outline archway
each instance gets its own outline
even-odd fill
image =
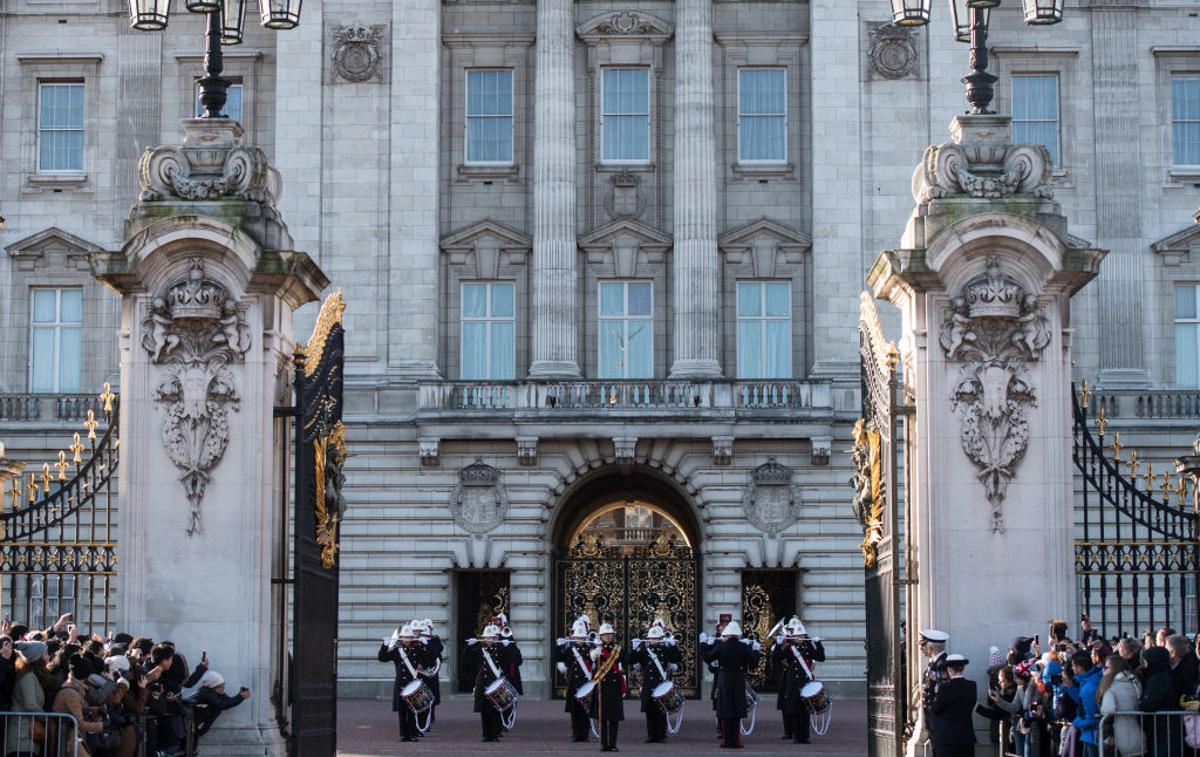
[[[602,623],[611,623],[629,655],[632,639],[643,636],[654,619],[662,618],[679,644],[685,660],[675,683],[691,697],[699,691],[699,662],[696,640],[700,627],[699,527],[685,495],[656,471],[628,466],[601,469],[584,478],[563,496],[553,530],[555,545],[554,553],[555,593],[553,625],[556,637],[566,636],[574,619],[586,615],[594,630]],[[630,674],[630,697],[640,694],[640,675]],[[563,696],[560,678],[551,688]]]

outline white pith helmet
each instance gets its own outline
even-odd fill
[[[608,622],[601,624],[598,630],[598,635],[613,634],[615,633],[613,628]]]
[[[500,636],[500,630],[495,624],[489,624],[484,629],[481,635],[484,638],[496,638]]]
[[[730,621],[725,627],[722,633],[722,637],[740,636],[742,635],[742,631],[738,622],[736,621]]]

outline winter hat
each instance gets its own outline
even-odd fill
[[[1033,664],[1029,659],[1013,667],[1014,676],[1022,680],[1026,681],[1031,680]]]
[[[1005,663],[1005,657],[997,646],[991,646],[989,650],[989,668],[1002,667]]]
[[[36,641],[21,641],[14,644],[14,648],[20,653],[27,663],[33,663],[47,656],[47,646],[45,643]]]
[[[199,682],[199,688],[217,688],[225,683],[223,676],[212,670],[208,670],[201,678]]]
[[[105,662],[110,671],[125,673],[130,670],[130,664],[128,658],[123,655],[114,655],[105,659]]]
[[[1020,636],[1013,639],[1011,646],[1012,651],[1016,654],[1019,659],[1023,660],[1029,655],[1033,640],[1031,637]]]
[[[85,680],[94,672],[91,664],[83,655],[75,654],[70,657],[68,661],[68,667],[71,678],[77,680]]]

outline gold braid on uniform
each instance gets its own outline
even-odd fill
[[[599,685],[602,681],[612,669],[618,660],[620,655],[619,650],[614,649],[612,654],[597,668],[594,674],[593,679],[594,684]]]

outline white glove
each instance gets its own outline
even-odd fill
[[[785,642],[785,638],[782,634],[775,637],[775,645],[783,645]]]
[[[419,641],[422,645],[428,645],[430,639],[426,638],[420,638]]]
[[[709,637],[706,632],[701,632],[699,635],[699,644],[705,644],[709,643]]]
[[[641,646],[642,640],[635,637],[632,641],[632,648],[636,650]]]
[[[501,645],[506,646],[510,645],[514,642],[508,639],[505,639],[501,641]]]
[[[739,641],[744,644],[748,646],[752,645],[752,640],[748,638],[743,638],[739,639]]]
[[[466,642],[468,646],[474,645],[478,643],[478,639],[477,639],[473,637],[467,639]]]
[[[592,660],[596,660],[600,658],[601,654],[601,650],[599,648],[595,648],[590,651],[590,656]]]
[[[761,649],[761,644],[759,641],[755,640],[752,643],[752,649],[756,651],[760,651]]]
[[[564,637],[560,637],[556,639],[556,644],[561,647],[565,647],[570,643],[569,639]]]
[[[385,647],[391,648],[394,643],[395,639],[392,637],[383,637],[382,642]]]
[[[633,668],[640,671],[641,669],[641,663],[634,663]]]
[[[568,673],[568,669],[565,663],[560,661],[556,664],[556,668],[560,674],[565,675]]]
[[[671,673],[677,672],[679,669],[679,665],[676,663],[669,663],[668,668]]]

